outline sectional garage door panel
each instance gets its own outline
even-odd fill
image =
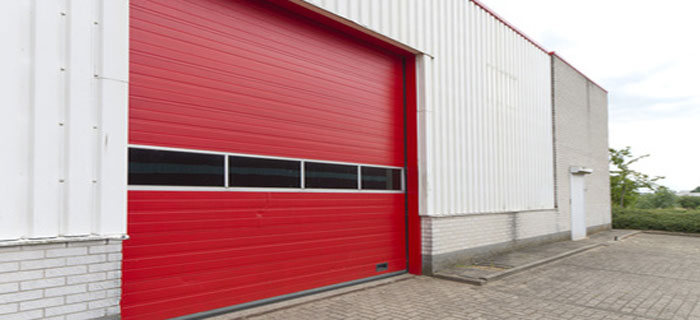
[[[131,191],[129,195],[130,221],[130,239],[125,250],[123,285],[123,316],[128,319],[133,318],[155,319],[187,314],[378,275],[375,264],[386,262],[390,268],[382,273],[399,271],[405,269],[405,232],[402,209],[404,200],[402,194],[283,193],[173,192]]]
[[[123,319],[166,319],[399,271],[406,269],[405,195],[398,186],[404,161],[403,93],[403,64],[400,57],[263,1],[225,0],[131,0],[129,140],[132,147],[128,201],[128,231],[131,239],[124,241],[122,315]],[[244,181],[248,169],[236,165],[274,166],[269,158],[289,158],[286,164],[304,166],[284,180],[290,190],[250,189],[272,180]],[[307,187],[331,188],[323,170],[341,166],[334,162],[355,163],[355,179],[364,189],[309,190],[292,180],[303,176]],[[157,177],[149,176],[148,170],[160,170]],[[217,185],[207,189],[186,185]],[[347,176],[343,183],[355,185]],[[224,166],[230,174],[223,178]]]
[[[402,61],[395,56],[299,17],[256,2],[220,0],[194,1],[136,1],[131,4],[131,47],[130,140],[132,144],[155,145],[246,153],[403,166],[402,79]]]

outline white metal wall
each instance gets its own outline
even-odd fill
[[[126,173],[128,62],[128,0],[14,0],[0,2],[0,27],[3,45],[0,55],[3,66],[0,76],[0,129],[2,157],[0,172],[0,240],[65,236],[125,234],[126,230]]]
[[[549,55],[515,32],[472,1],[466,0],[308,0],[306,1],[428,54],[419,58],[419,153],[421,188],[421,214],[435,216],[544,209],[554,208],[554,195],[551,88],[551,73]]]

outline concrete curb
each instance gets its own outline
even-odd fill
[[[603,246],[605,245],[599,243],[586,246],[576,249],[565,252],[554,256],[536,261],[523,265],[510,269],[504,271],[490,276],[482,277],[486,282],[496,280],[517,273],[539,266],[552,262],[586,251],[599,247]]]
[[[457,276],[448,274],[436,273],[432,276],[439,279],[440,279],[453,281],[467,283],[468,284],[480,286],[484,285],[487,281],[482,278],[476,278],[464,276]]]
[[[414,278],[417,276],[406,273],[399,275],[387,278],[349,286],[300,297],[241,310],[210,317],[200,319],[215,320],[229,320],[246,319],[250,317],[254,317],[281,310],[290,308],[324,299],[327,299],[342,295],[377,287]]]
[[[633,236],[644,233],[645,234],[663,235],[672,236],[695,237],[700,237],[700,233],[692,233],[676,232],[656,230],[628,230],[631,232],[620,236],[615,236],[615,241],[619,241],[624,240]]]
[[[621,241],[638,234],[643,233],[643,231],[632,231],[632,232],[619,236],[615,236],[614,241]]]
[[[652,234],[661,235],[675,236],[692,237],[700,237],[700,234],[693,233],[673,232],[668,231],[648,230],[642,230],[637,233],[640,233]]]
[[[437,273],[432,276],[442,279],[461,282],[480,286],[485,285],[490,281],[494,281],[530,269],[568,257],[580,253],[606,245],[602,243],[597,243],[575,249],[550,257],[539,260],[499,272],[492,275],[476,278],[463,276],[459,276],[441,273]]]

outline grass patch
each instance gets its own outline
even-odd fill
[[[620,229],[657,230],[664,231],[694,233],[700,233],[700,210],[672,209],[661,209],[613,208],[613,228]]]

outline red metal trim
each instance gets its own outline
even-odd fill
[[[555,56],[570,67],[575,71],[581,75],[590,82],[608,94],[608,90],[607,90],[603,87],[591,79],[582,72],[575,67],[554,51],[549,52],[550,56]]]

